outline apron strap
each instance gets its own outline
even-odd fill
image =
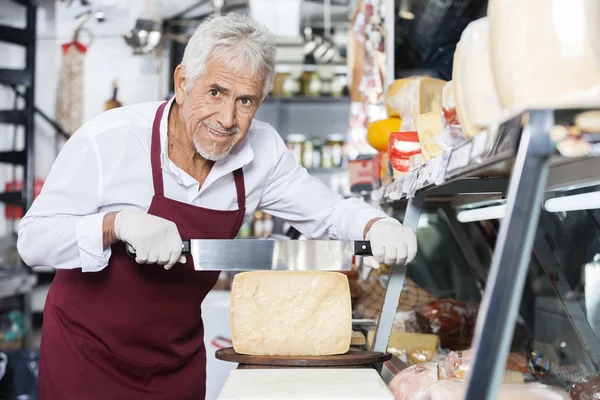
[[[163,102],[159,107],[156,113],[153,123],[151,145],[151,164],[155,197],[156,196],[164,196],[163,178],[161,160],[161,151],[160,128],[162,118],[167,102]]]
[[[243,171],[241,167],[233,172],[236,188],[238,204],[238,208],[241,210],[245,209],[246,205],[246,198],[244,178]]]

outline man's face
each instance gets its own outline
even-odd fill
[[[246,135],[256,111],[262,100],[263,79],[261,73],[255,73],[249,68],[236,68],[218,60],[209,59],[202,75],[197,78],[191,91],[187,93],[187,83],[183,66],[179,65],[175,73],[176,91],[176,100],[180,108],[180,117],[185,125],[186,134],[193,144],[200,155],[207,160],[216,161],[224,158],[239,141]]]

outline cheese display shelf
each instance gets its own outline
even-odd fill
[[[454,201],[464,195],[477,194],[479,201],[470,202],[470,212],[486,211],[489,215],[469,221],[501,219],[480,305],[471,348],[472,363],[466,386],[455,390],[464,390],[466,399],[495,399],[505,372],[505,365],[511,346],[533,253],[551,282],[557,298],[557,308],[561,305],[576,335],[575,341],[581,344],[588,371],[598,371],[600,364],[600,342],[580,306],[569,301],[572,294],[564,272],[557,264],[545,238],[537,228],[544,200],[561,197],[565,193],[595,191],[594,186],[600,185],[600,160],[597,145],[600,130],[592,124],[582,128],[581,118],[595,115],[597,111],[580,109],[562,110],[530,110],[510,118],[496,128],[483,131],[461,145],[408,172],[402,177],[374,192],[372,196],[386,208],[408,201],[404,215],[404,225],[416,229],[419,225],[419,218],[428,198],[446,197]],[[382,309],[375,335],[374,350],[378,351],[389,344],[399,300],[403,290],[406,266],[396,266],[390,270]],[[598,202],[588,201],[588,208],[598,208]],[[587,206],[574,206],[565,210],[585,209]],[[470,220],[458,218],[459,224]],[[457,214],[451,218],[456,225]]]

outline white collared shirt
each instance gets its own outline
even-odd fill
[[[110,248],[104,250],[102,227],[104,214],[133,207],[147,212],[154,194],[150,158],[150,149],[152,124],[159,102],[154,102],[119,108],[102,113],[86,124],[70,138],[57,158],[39,196],[20,222],[18,234],[18,250],[25,263],[30,266],[46,266],[65,269],[80,268],[84,271],[99,271],[107,265],[111,254]],[[218,210],[234,210],[238,208],[236,190],[232,172],[243,166],[246,195],[246,221],[258,209],[287,221],[305,235],[312,238],[326,237],[343,240],[362,240],[364,227],[370,219],[387,216],[358,199],[344,200],[299,165],[277,132],[269,124],[254,120],[245,138],[236,145],[228,156],[216,162],[201,188],[196,180],[179,168],[168,157],[167,136],[168,116],[172,99],[166,107],[160,126],[162,167],[165,197],[206,208]]]

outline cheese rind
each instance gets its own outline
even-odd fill
[[[530,108],[552,108],[595,107],[600,105],[600,21],[600,2],[596,0],[489,0],[488,15],[490,22],[490,37],[493,74],[501,105],[511,112]]]
[[[343,354],[349,350],[352,332],[352,314],[350,290],[347,276],[336,272],[308,271],[257,271],[237,274],[233,281],[231,295],[231,330],[234,350],[239,354],[254,355],[308,356]]]

